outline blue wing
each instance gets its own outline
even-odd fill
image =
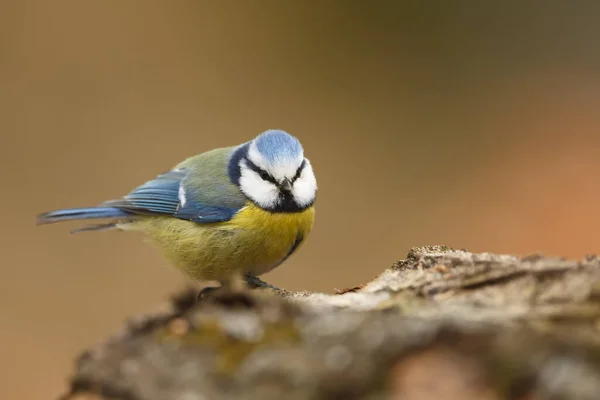
[[[154,179],[136,188],[127,195],[120,199],[105,202],[101,206],[114,207],[132,214],[163,215],[170,216],[199,223],[208,223],[228,221],[240,209],[229,207],[204,204],[194,200],[194,188],[187,188],[185,179],[187,174],[187,169],[177,169],[158,176]]]

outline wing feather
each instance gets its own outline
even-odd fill
[[[176,169],[160,175],[138,187],[122,198],[105,202],[103,206],[115,207],[134,214],[159,215],[166,215],[201,223],[221,222],[229,220],[239,209],[215,205],[206,205],[186,196],[186,201],[182,204],[180,193],[190,193],[186,185],[187,169]]]

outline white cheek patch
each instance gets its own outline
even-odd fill
[[[255,172],[247,167],[244,161],[240,162],[241,174],[239,182],[240,189],[244,194],[263,208],[272,208],[276,206],[279,196],[279,189],[272,183],[264,180]]]
[[[306,163],[298,179],[294,182],[292,192],[295,201],[299,207],[305,206],[313,202],[316,196],[317,186],[316,178],[310,163],[306,158]]]

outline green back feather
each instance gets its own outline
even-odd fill
[[[228,162],[231,154],[238,147],[236,146],[214,149],[189,158],[178,164],[175,168],[186,168],[190,171],[188,176],[185,179],[185,186],[188,191],[188,196],[189,200],[196,201],[208,205],[213,205],[224,206],[234,208],[241,208],[246,204],[247,200],[239,188],[230,181],[228,174]]]

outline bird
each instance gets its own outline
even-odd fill
[[[281,265],[303,244],[314,226],[317,183],[312,166],[298,138],[280,129],[269,129],[257,135],[254,139],[238,145],[218,148],[190,157],[132,190],[121,198],[105,201],[94,207],[60,209],[38,214],[36,225],[76,220],[107,219],[105,223],[90,224],[71,231],[73,233],[112,230],[139,232],[156,245],[167,260],[193,281],[218,281],[224,286],[235,276],[243,276],[247,282],[261,286],[262,281],[258,277]]]

